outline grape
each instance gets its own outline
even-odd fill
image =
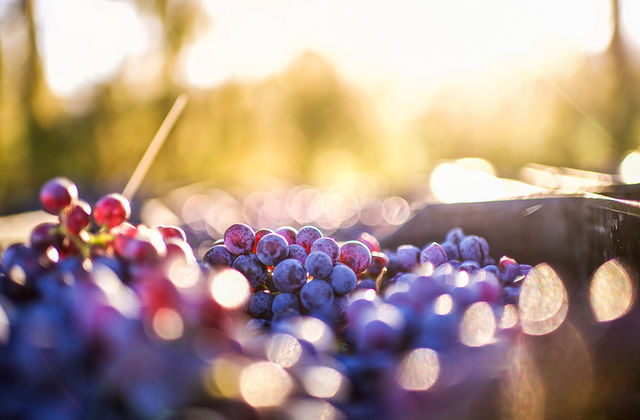
[[[373,235],[366,232],[362,232],[357,239],[359,241],[366,245],[372,253],[375,252],[380,252],[381,248],[380,249],[380,244],[377,238]]]
[[[333,266],[331,258],[325,253],[320,251],[311,252],[306,259],[304,267],[307,271],[313,278],[326,279],[332,271]]]
[[[215,245],[207,251],[202,260],[211,267],[232,266],[235,258],[224,245]]]
[[[468,260],[463,262],[458,266],[458,270],[465,271],[472,273],[481,268],[480,264],[477,262],[472,260]]]
[[[78,199],[78,191],[76,185],[67,178],[59,177],[58,178],[54,178],[45,183],[40,191],[40,201],[44,210],[52,214],[57,214],[73,202]]]
[[[331,259],[334,264],[338,261],[340,254],[340,248],[337,242],[333,238],[327,237],[321,237],[311,244],[310,253],[318,251],[326,253]]]
[[[371,253],[365,245],[358,241],[348,241],[341,246],[340,251],[340,256],[339,261],[349,267],[357,274],[363,272],[369,265],[371,261]]]
[[[302,263],[304,265],[305,262],[308,255],[307,251],[301,246],[296,244],[290,244],[288,247],[288,251],[287,258],[290,259],[295,259]]]
[[[465,237],[465,236],[462,229],[458,227],[457,227],[448,231],[445,238],[445,242],[450,242],[457,246],[459,246],[462,241]]]
[[[284,226],[276,230],[276,234],[277,233],[283,236],[287,241],[289,245],[296,244],[297,234],[297,230],[292,227],[288,226]]]
[[[503,256],[500,260],[498,267],[500,273],[499,277],[503,284],[512,283],[520,274],[520,267],[517,262],[513,259],[506,256]]]
[[[421,250],[415,246],[411,245],[402,245],[397,248],[395,255],[395,260],[398,265],[398,271],[408,272],[414,269],[418,266],[420,259]]]
[[[255,242],[253,250],[255,254],[257,250],[257,246],[260,240],[265,236],[271,233],[275,233],[270,229],[260,229],[255,232]]]
[[[278,314],[287,311],[293,311],[299,314],[300,312],[300,307],[298,298],[295,294],[289,293],[280,293],[276,295],[273,301],[272,308],[274,314]]]
[[[460,258],[458,246],[452,242],[446,241],[444,241],[441,245],[441,246],[444,250],[446,253],[448,261],[449,260],[455,259],[456,260]]]
[[[255,234],[253,229],[249,226],[245,224],[233,224],[224,232],[224,244],[231,253],[238,255],[247,253],[253,250],[255,242]]]
[[[308,252],[310,252],[311,247],[314,242],[319,239],[323,236],[321,231],[317,228],[313,226],[305,226],[298,231],[296,239],[296,243],[304,248]]]
[[[344,264],[338,263],[333,268],[330,273],[328,280],[336,294],[343,295],[348,293],[355,289],[357,281],[357,278],[353,270]]]
[[[72,233],[76,234],[88,226],[90,222],[91,208],[87,202],[79,200],[68,206],[65,207],[61,215],[61,220],[64,226]]]
[[[238,256],[233,263],[232,267],[238,271],[245,275],[251,287],[255,288],[263,284],[267,277],[267,268],[261,262],[255,254],[244,254]]]
[[[291,293],[298,291],[307,280],[307,274],[305,269],[299,261],[294,259],[286,259],[275,266],[273,273],[273,280],[276,287],[279,291]]]
[[[30,238],[30,244],[32,248],[37,250],[44,251],[50,246],[54,245],[55,240],[54,233],[57,226],[56,224],[48,222],[44,222],[34,227],[31,233]]]
[[[120,194],[113,193],[102,197],[95,205],[93,216],[96,223],[100,226],[107,226],[108,228],[112,228],[121,224],[130,216],[131,210],[130,203],[125,197]]]
[[[334,295],[332,288],[326,281],[318,279],[310,281],[303,286],[300,292],[300,296],[303,307],[311,313],[317,313],[330,308],[333,303]]]
[[[366,278],[359,281],[356,286],[357,289],[376,289],[376,284],[375,280],[368,278]]]
[[[522,276],[526,276],[533,267],[531,265],[525,264],[519,264],[520,272],[520,273]]]
[[[389,257],[385,253],[374,251],[372,254],[371,263],[367,269],[367,273],[375,277],[381,273],[383,269],[389,265]]]
[[[272,310],[272,305],[274,301],[274,295],[273,295],[267,291],[258,291],[251,297],[249,305],[249,311],[253,317],[258,318],[262,318],[268,320],[272,318],[274,314]]]
[[[166,240],[170,238],[176,238],[186,242],[187,240],[186,234],[182,228],[175,226],[160,226],[156,229],[158,229],[164,239]]]
[[[268,266],[274,266],[288,257],[288,245],[286,239],[281,235],[274,233],[269,233],[260,240],[256,248],[256,254],[259,260],[264,264]]]
[[[434,268],[447,261],[448,257],[446,252],[441,245],[436,242],[432,242],[432,243],[425,247],[422,251],[420,255],[420,263],[425,263],[430,262]]]
[[[481,237],[474,235],[469,235],[462,240],[459,245],[460,253],[461,257],[465,260],[472,260],[481,263],[484,261],[485,257],[489,256],[489,247],[485,239]]]

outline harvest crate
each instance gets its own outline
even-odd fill
[[[466,233],[484,236],[491,246],[490,253],[495,259],[505,254],[527,264],[548,263],[562,279],[568,294],[569,308],[566,320],[558,329],[547,335],[517,337],[515,348],[524,349],[519,368],[532,376],[528,382],[529,401],[517,409],[527,409],[531,418],[637,418],[640,414],[640,314],[637,298],[637,281],[640,270],[640,202],[613,198],[598,194],[587,193],[565,196],[547,196],[505,201],[429,205],[415,215],[411,220],[383,240],[384,247],[391,249],[407,242],[421,247],[431,241],[442,241],[449,228],[460,226]],[[597,322],[591,308],[589,287],[594,273],[602,264],[612,259],[619,261],[633,280],[635,300],[627,314],[611,322]],[[510,409],[503,393],[497,391],[507,386],[523,386],[508,376],[514,373],[513,365],[502,378],[486,389],[463,416],[479,414],[484,418],[495,417]],[[638,186],[607,190],[608,195],[629,198],[638,198]]]

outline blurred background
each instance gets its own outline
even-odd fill
[[[277,209],[242,207],[241,203],[279,203],[301,194],[300,207],[322,193],[324,207],[344,210],[340,220],[326,220],[322,227],[329,230],[350,217],[349,208],[396,225],[406,220],[416,202],[434,198],[444,202],[487,198],[477,192],[492,190],[460,179],[460,171],[482,172],[492,179],[506,179],[492,192],[505,195],[505,188],[522,195],[558,186],[558,174],[595,182],[638,182],[640,133],[640,3],[628,0],[453,1],[289,0],[0,0],[0,215],[37,209],[37,190],[45,180],[61,174],[78,182],[81,195],[91,199],[112,191],[121,191],[173,101],[181,93],[188,93],[189,104],[143,182],[142,197],[173,196],[182,205],[187,197],[208,203],[242,199],[235,213],[215,222],[222,226],[235,215],[268,217],[254,223],[279,224]],[[324,210],[294,218],[299,223],[318,219]],[[199,195],[203,183],[216,194]],[[201,186],[187,191],[175,189],[195,183]],[[156,202],[154,218],[164,209]],[[470,186],[464,197],[454,192]]]

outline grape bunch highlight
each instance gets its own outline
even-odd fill
[[[67,178],[54,178],[41,187],[40,201],[44,210],[59,217],[58,223],[45,223],[34,227],[28,244],[13,244],[4,251],[0,268],[0,416],[4,418],[153,418],[203,413],[223,418],[347,418],[352,419],[419,418],[423,415],[447,415],[460,391],[476,390],[500,372],[493,360],[505,351],[518,331],[517,306],[521,283],[532,267],[505,256],[495,261],[485,238],[466,234],[459,228],[451,229],[442,242],[428,242],[421,248],[410,244],[384,251],[376,237],[364,232],[355,240],[338,242],[313,226],[256,229],[245,224],[232,224],[198,262],[182,228],[170,226],[153,227],[129,224],[130,204],[121,194],[107,194],[92,206],[79,198],[77,187]]]

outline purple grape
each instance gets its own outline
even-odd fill
[[[272,308],[274,314],[278,314],[287,311],[293,311],[299,314],[300,312],[300,306],[298,297],[294,294],[288,293],[280,293],[276,295],[273,301]]]
[[[255,243],[255,232],[251,227],[245,224],[233,224],[224,232],[224,244],[231,253],[237,255],[248,253],[252,251]]]
[[[263,237],[269,234],[274,233],[273,230],[269,229],[260,229],[255,232],[255,243],[253,248],[253,252],[256,253],[257,247],[258,244]]]
[[[376,289],[376,281],[370,278],[366,278],[359,281],[356,286],[357,289]]]
[[[406,272],[410,272],[418,266],[420,258],[421,250],[413,245],[402,245],[397,248],[395,256],[400,271]]]
[[[448,257],[446,252],[441,245],[436,242],[432,242],[432,243],[425,247],[422,251],[420,255],[420,263],[424,264],[428,262],[432,264],[434,268],[447,261]]]
[[[489,248],[488,244],[484,238],[474,235],[469,235],[463,239],[459,246],[460,252],[461,257],[465,260],[472,260],[482,264],[485,258],[489,256]]]
[[[358,274],[366,270],[371,262],[371,253],[368,247],[358,241],[348,241],[341,246],[339,261],[352,269],[354,273]]]
[[[310,253],[305,262],[304,266],[307,271],[313,278],[326,279],[332,271],[333,265],[331,258],[326,253],[319,251]]]
[[[505,286],[502,291],[502,301],[504,305],[511,304],[518,304],[519,296],[521,288],[517,287]]]
[[[352,269],[343,264],[339,263],[334,266],[329,275],[328,281],[336,294],[339,295],[344,295],[355,289],[357,281],[357,278]]]
[[[244,254],[237,257],[233,263],[233,268],[245,275],[250,285],[254,288],[259,286],[266,280],[268,272],[266,266],[263,265],[255,254]]]
[[[368,274],[372,276],[377,276],[381,273],[383,269],[389,265],[389,257],[385,253],[373,251],[372,253],[371,262],[367,270]]]
[[[526,276],[533,267],[531,265],[527,264],[519,264],[520,272],[520,273],[522,276]]]
[[[500,271],[498,267],[494,265],[488,265],[482,268],[488,273],[492,274],[493,275],[497,278],[500,279],[501,277]]]
[[[287,225],[276,230],[276,234],[277,233],[283,236],[287,241],[289,245],[296,244],[297,233],[298,233],[296,229]]]
[[[463,231],[459,226],[448,231],[445,238],[445,242],[450,242],[454,244],[455,245],[459,246],[462,241],[465,237],[465,235]]]
[[[283,292],[293,293],[299,290],[305,283],[307,279],[307,273],[304,267],[298,260],[292,259],[286,259],[275,266],[273,273],[273,282],[277,289]]]
[[[374,319],[366,324],[358,333],[358,340],[357,345],[359,350],[365,352],[388,349],[390,350],[396,348],[400,345],[402,337],[402,331],[380,320]]]
[[[288,254],[287,258],[290,259],[295,259],[302,263],[304,265],[305,262],[308,255],[307,251],[301,246],[296,244],[291,244],[289,245],[288,246]]]
[[[261,262],[267,266],[274,266],[287,258],[288,252],[288,245],[286,239],[281,235],[275,233],[271,233],[264,236],[258,243],[256,250],[256,255]]]
[[[62,210],[73,202],[78,199],[78,191],[76,185],[68,179],[63,177],[58,177],[50,180],[44,184],[40,191],[40,201],[44,210],[52,214],[57,214]]]
[[[298,231],[296,239],[296,243],[304,248],[308,252],[310,252],[311,247],[314,242],[319,239],[323,237],[322,232],[317,228],[313,226],[305,226]]]
[[[233,264],[235,258],[223,244],[219,244],[221,245],[216,245],[209,249],[203,258],[203,261],[211,267],[221,267],[226,266],[231,267]]]
[[[256,318],[260,318],[270,320],[273,316],[272,306],[274,299],[274,295],[266,291],[262,290],[257,292],[251,297],[249,305],[249,311],[252,316]]]
[[[330,308],[333,303],[334,297],[333,289],[331,287],[325,280],[315,279],[305,284],[300,291],[300,297],[304,308],[311,313],[321,312],[326,308]]]
[[[482,267],[480,265],[478,262],[471,260],[467,260],[460,264],[457,269],[460,271],[465,271],[469,273],[473,273]]]
[[[500,260],[498,267],[500,273],[499,277],[501,280],[503,285],[506,284],[513,283],[516,278],[520,275],[520,267],[517,262],[513,259],[506,256],[503,256]]]
[[[491,304],[497,303],[501,295],[502,289],[498,279],[493,277],[487,277],[486,279],[477,281],[467,286],[473,289],[477,297],[477,301],[483,301],[487,302]]]
[[[447,255],[447,259],[449,260],[456,259],[456,260],[460,258],[458,246],[452,242],[446,241],[444,241],[441,245]]]
[[[334,265],[338,261],[340,254],[340,248],[337,242],[333,238],[327,237],[323,237],[318,239],[312,244],[310,249],[310,253],[318,251],[326,253],[331,259]]]

